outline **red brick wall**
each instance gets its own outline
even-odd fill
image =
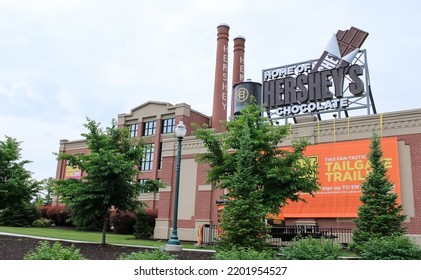
[[[316,219],[317,225],[318,225],[322,228],[335,228],[348,229],[352,229],[355,227],[355,223],[350,219],[343,220],[333,219]]]
[[[191,121],[192,123],[196,123],[200,125],[205,124],[209,124],[210,120],[210,118],[206,116],[200,114],[194,113],[196,112],[191,112]]]
[[[170,214],[173,212],[170,210],[172,198],[171,193],[173,192],[164,191],[163,193],[161,190],[159,199],[156,203],[156,208],[159,209],[158,214],[158,218],[166,219],[170,219]],[[163,159],[161,175],[161,182],[169,186],[173,186],[173,175],[175,167],[175,157],[164,157]]]
[[[211,216],[212,200],[212,191],[199,191],[199,185],[206,185],[206,181],[208,165],[199,162],[197,170],[197,182],[196,197],[195,214],[194,218],[197,219],[207,220],[211,220],[212,214]]]
[[[194,218],[198,220],[210,220],[212,224],[217,224],[217,206],[216,201],[220,199],[223,194],[223,190],[219,189],[214,189],[203,191],[199,191],[197,188],[196,199],[195,214]],[[208,164],[199,163],[197,171],[197,185],[207,185],[206,181],[207,179],[207,171],[209,168]]]

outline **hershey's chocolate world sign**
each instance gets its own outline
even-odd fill
[[[325,111],[336,111],[347,108],[353,103],[359,103],[351,100],[357,99],[365,93],[365,71],[367,70],[364,63],[353,63],[360,52],[360,48],[367,37],[369,33],[353,27],[345,31],[339,31],[333,35],[325,50],[319,59],[262,70],[263,88],[263,103],[268,109],[273,117],[281,117],[292,116],[300,114],[310,114],[319,113]]]

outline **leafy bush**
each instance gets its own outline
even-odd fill
[[[276,251],[269,249],[259,251],[255,249],[251,248],[229,247],[231,248],[224,248],[218,249],[215,255],[215,260],[276,260]]]
[[[133,234],[135,230],[134,226],[136,222],[136,214],[132,212],[116,210],[110,213],[110,222],[112,226],[113,226],[116,232],[116,233],[123,234]]]
[[[55,242],[52,246],[46,241],[41,241],[38,246],[34,251],[30,252],[24,256],[24,260],[83,260],[85,259],[80,253],[79,249],[76,249],[73,245],[70,247],[66,247],[62,246],[59,242]]]
[[[149,250],[142,252],[136,252],[129,254],[122,254],[119,258],[119,260],[175,260],[175,258],[167,252],[156,249],[157,250]]]
[[[140,209],[136,214],[136,222],[134,226],[134,237],[137,239],[145,239],[150,238],[153,234],[154,229],[155,225],[155,219],[156,217],[152,215],[147,213],[145,209]]]
[[[358,253],[361,258],[365,260],[421,260],[421,249],[418,245],[413,242],[406,236],[386,236],[384,237],[372,239],[368,241],[361,246],[361,251]]]
[[[42,206],[37,206],[37,209],[40,214],[42,218],[48,218],[47,213],[48,209],[52,206],[48,205],[40,205]]]
[[[63,205],[53,205],[51,206],[44,206],[47,208],[46,213],[46,218],[53,220],[54,223],[58,226],[66,226],[72,224],[69,222],[70,214],[67,208]]]
[[[33,227],[51,227],[53,225],[53,221],[45,218],[42,218],[35,220],[32,224]]]
[[[327,239],[316,239],[309,237],[308,238],[300,239],[295,240],[291,245],[287,247],[282,249],[282,253],[286,259],[291,260],[336,260],[341,256],[342,252],[340,245],[331,241]]]

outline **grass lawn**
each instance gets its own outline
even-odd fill
[[[52,227],[48,228],[22,227],[8,227],[0,226],[0,232],[41,237],[53,238],[65,240],[84,241],[96,243],[101,243],[102,237],[102,233],[98,232],[92,232],[78,231],[71,228],[56,228]],[[166,240],[143,240],[135,239],[133,235],[117,234],[111,233],[107,233],[106,238],[107,244],[119,244],[126,245],[147,246],[158,247],[166,245]],[[183,248],[193,248],[193,243],[186,243],[182,242]]]

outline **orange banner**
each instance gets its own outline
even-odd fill
[[[301,194],[307,203],[301,202],[292,202],[281,209],[285,218],[357,218],[358,208],[361,204],[360,198],[361,194],[361,182],[364,181],[369,167],[368,158],[369,148],[371,140],[364,140],[323,144],[308,146],[304,154],[319,166],[319,178],[320,188],[313,197],[307,194]],[[400,196],[400,180],[399,169],[398,146],[396,137],[381,138],[381,146],[383,153],[383,157],[390,181],[394,183],[394,190]]]

